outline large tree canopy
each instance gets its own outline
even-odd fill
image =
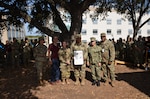
[[[147,22],[150,20],[148,18],[145,22],[141,23],[140,22],[142,17],[147,13],[149,13],[150,4],[149,0],[0,0],[0,13],[1,17],[0,22],[9,22],[10,24],[19,25],[23,23],[29,23],[29,27],[31,28],[35,27],[41,31],[41,32],[50,36],[56,35],[54,34],[60,35],[61,39],[68,39],[70,40],[72,35],[75,33],[80,33],[82,28],[82,16],[84,12],[90,10],[88,9],[90,5],[96,6],[96,8],[97,8],[95,13],[100,14],[111,10],[112,6],[113,7],[117,8],[118,12],[125,13],[128,17],[131,21],[132,20],[134,32],[134,36],[136,35],[138,30]],[[54,31],[54,29],[50,26],[52,25],[47,26],[48,23],[49,25],[49,20],[52,20],[53,24],[61,31]],[[70,26],[68,30],[68,28],[64,22],[65,20],[70,21]],[[60,11],[61,10],[68,14],[66,15],[62,15]],[[2,16],[5,16],[6,14],[7,18],[2,18]],[[138,18],[136,13],[140,13],[139,14]]]
[[[7,19],[2,19],[1,17],[1,22],[5,21],[9,21],[9,22],[17,25],[23,23],[23,22],[28,23],[29,23],[30,28],[35,27],[45,34],[50,35],[48,36],[53,36],[54,34],[58,34],[65,39],[70,39],[72,35],[76,32],[76,33],[80,33],[81,32],[82,24],[82,15],[84,12],[84,11],[88,10],[89,6],[92,5],[97,6],[97,12],[100,13],[105,12],[111,8],[111,4],[112,0],[108,1],[110,0],[0,0],[0,16],[7,15]],[[66,26],[63,19],[60,14],[61,14],[59,10],[60,8],[67,12],[70,16],[69,18],[71,25],[69,31]],[[53,20],[53,24],[54,24],[58,27],[61,32],[62,33],[57,33],[57,32],[48,27],[46,27],[47,21],[52,19]]]
[[[141,28],[149,21],[150,21],[150,17],[149,17],[146,19],[142,20],[143,16],[147,14],[150,14],[150,0],[115,0],[116,4],[115,2],[115,7],[118,12],[122,14],[125,14],[127,19],[132,22],[133,30],[133,37],[135,40],[135,36],[136,38],[138,32],[140,29]]]

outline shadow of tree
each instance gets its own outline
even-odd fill
[[[30,66],[30,67],[14,69],[5,69],[0,72],[0,99],[38,99],[38,97],[37,97],[32,94],[32,90],[37,90],[38,85],[36,77],[36,69],[32,66]],[[144,93],[150,97],[150,72],[148,71],[144,71],[146,72],[137,72],[121,73],[117,73],[117,78],[116,80],[120,81],[122,80],[126,82],[137,89]],[[88,81],[92,81],[91,72],[89,68],[87,68],[86,73],[86,78]],[[72,70],[71,75],[70,79],[71,78],[74,82],[75,80],[74,75]]]
[[[117,76],[117,80],[120,81],[122,80],[126,82],[137,89],[144,93],[150,97],[150,72],[148,71],[144,71],[146,72],[139,72],[125,73],[120,73],[116,74]]]
[[[36,69],[33,67],[29,67],[27,68],[11,69],[9,68],[5,69],[0,72],[0,99],[38,99],[38,98],[32,95],[31,90],[31,89],[35,89],[38,85],[36,77]]]

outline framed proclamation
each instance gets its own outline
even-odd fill
[[[74,65],[83,65],[84,63],[83,55],[83,51],[74,51]]]

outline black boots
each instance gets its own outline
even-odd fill
[[[96,85],[96,81],[94,80],[92,83],[92,85]]]
[[[94,80],[92,83],[92,85],[95,85],[100,86],[100,80],[96,81]]]
[[[97,86],[100,86],[100,80],[97,81]]]

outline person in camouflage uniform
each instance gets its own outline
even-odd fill
[[[83,52],[83,64],[79,65],[77,65],[73,64],[74,68],[74,75],[76,80],[75,85],[78,85],[79,83],[79,77],[81,80],[81,85],[85,85],[85,76],[86,62],[88,53],[87,52],[87,45],[83,44],[81,41],[81,35],[80,34],[76,34],[75,39],[76,37],[76,39],[75,43],[71,45],[71,53],[74,58],[75,54],[75,51],[79,51]],[[74,61],[75,63],[75,60]]]
[[[91,45],[88,49],[88,56],[89,58],[87,60],[87,65],[89,65],[91,70],[92,78],[93,80],[92,85],[98,84],[96,85],[99,86],[100,86],[101,74],[100,76],[101,68],[101,47],[96,45],[96,39],[93,37],[89,38],[91,39]]]
[[[122,39],[123,38],[119,38],[119,39],[116,45],[116,53],[118,53],[117,59],[122,60],[123,61],[125,57],[125,48],[126,48],[125,44]]]
[[[23,47],[23,60],[24,66],[28,66],[29,64],[30,59],[30,55],[31,47],[27,38],[25,39],[25,43]]]
[[[4,65],[5,61],[5,56],[4,58],[5,52],[5,46],[4,45],[1,41],[0,39],[0,65]]]
[[[40,84],[43,84],[43,74],[45,71],[44,72],[45,68],[44,66],[46,66],[47,58],[46,59],[47,48],[44,44],[44,38],[42,37],[39,38],[39,43],[35,48],[34,54],[35,60],[35,64],[37,71],[38,80]]]
[[[133,41],[132,39],[128,34],[126,43],[125,56],[125,61],[132,63],[133,61],[133,50],[132,46],[134,42]]]
[[[11,46],[12,52],[12,61],[13,69],[16,65],[18,68],[19,64],[19,60],[20,56],[19,58],[20,51],[19,53],[20,49],[20,45],[16,38],[13,38],[13,42]]]
[[[139,36],[137,41],[135,41],[133,45],[133,51],[134,49],[133,53],[134,63],[135,68],[136,66],[140,67],[138,66],[142,67],[142,65],[144,62],[144,52],[145,46],[145,42],[143,41],[141,36]]]
[[[106,34],[105,33],[101,33],[101,41],[100,45],[102,49],[102,69],[104,77],[103,78],[105,81],[105,86],[108,82],[108,79],[110,75],[111,82],[110,82],[113,87],[114,87],[115,74],[114,70],[115,71],[114,63],[115,59],[115,50],[114,46],[112,42],[106,39]]]
[[[68,42],[64,41],[62,43],[62,47],[63,48],[59,49],[58,53],[60,62],[60,67],[62,82],[62,84],[65,84],[65,81],[68,85],[69,84],[69,80],[68,82],[70,75],[70,67],[71,53],[70,48],[67,47],[67,43]]]

